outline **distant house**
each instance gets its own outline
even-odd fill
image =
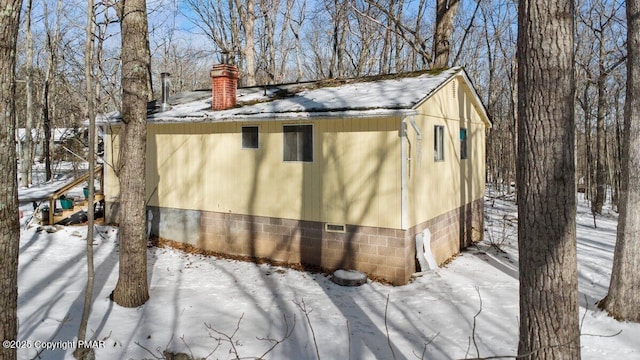
[[[55,146],[58,147],[64,144],[71,139],[80,135],[78,135],[82,130],[74,128],[53,128],[51,131],[51,137]],[[31,140],[35,145],[35,154],[42,154],[43,152],[40,147],[42,140],[44,137],[44,130],[40,129],[31,129]],[[27,137],[27,132],[25,128],[18,128],[16,131],[16,142],[17,150],[20,151]]]
[[[53,140],[54,151],[54,159],[59,160],[66,159],[71,161],[82,160],[81,154],[87,151],[86,145],[88,142],[88,129],[85,127],[77,128],[51,128],[51,140]],[[31,138],[34,145],[35,155],[42,160],[44,152],[41,146],[45,137],[43,129],[31,129]],[[18,128],[16,131],[16,150],[18,154],[21,154],[27,135],[26,128]],[[98,154],[103,156],[103,134],[99,134],[98,139]]]
[[[416,236],[428,228],[431,234],[429,246],[438,264],[442,264],[466,246],[483,237],[483,203],[485,172],[485,133],[491,125],[484,108],[462,68],[387,76],[236,89],[238,71],[230,65],[216,65],[212,71],[212,90],[178,94],[150,109],[148,123],[146,188],[151,232],[160,237],[215,252],[335,269],[356,269],[396,284],[405,284],[419,267],[416,257]],[[119,114],[113,114],[103,119],[107,163],[118,158]],[[105,192],[108,222],[116,220],[120,190],[114,172],[105,171]]]

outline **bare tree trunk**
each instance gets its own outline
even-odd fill
[[[392,20],[393,25],[392,30],[396,35],[396,42],[401,39],[410,47],[412,51],[411,68],[414,69],[419,69],[423,68],[428,64],[432,62],[431,54],[427,48],[426,41],[423,37],[424,36],[421,25],[422,24],[426,0],[420,0],[417,6],[417,13],[411,24],[405,24],[402,15],[402,11],[391,9],[383,1],[377,0],[364,0],[369,4],[381,11],[387,18]],[[367,17],[372,21],[383,27],[387,27],[375,18]],[[399,55],[396,52],[396,64],[401,62],[397,59]],[[378,69],[384,69],[383,63]],[[399,48],[397,44],[395,48]],[[402,5],[399,2],[398,6]]]
[[[345,76],[345,69],[344,58],[346,51],[346,38],[349,30],[348,15],[348,0],[332,0],[333,9],[332,18],[332,30],[331,53],[329,68],[329,78],[339,77],[338,78]],[[327,1],[326,8],[329,4]]]
[[[592,212],[596,214],[602,214],[602,208],[605,201],[606,181],[606,174],[605,131],[604,124],[605,120],[606,102],[606,92],[605,83],[607,76],[604,66],[604,46],[600,40],[599,47],[599,73],[597,81],[597,97],[596,138],[596,193],[592,203]]]
[[[25,135],[22,147],[21,162],[21,179],[20,186],[27,187],[32,184],[33,146],[32,135],[32,131],[34,123],[33,88],[33,72],[34,54],[33,33],[31,27],[31,18],[32,0],[28,0],[26,5],[25,16],[26,46],[26,83],[25,87],[26,107]]]
[[[305,19],[306,4],[306,0],[303,0],[299,14],[298,20],[292,20],[290,24],[290,29],[294,37],[294,42],[296,58],[296,70],[297,68],[296,77],[296,83],[302,80],[304,76],[303,70],[302,59],[302,50],[300,38],[300,30]]]
[[[387,74],[391,72],[391,63],[390,61],[392,49],[392,31],[393,21],[391,16],[387,16],[386,23],[386,27],[384,31],[383,43],[382,48],[380,52],[381,59],[379,65],[379,72],[383,74]],[[389,0],[389,12],[394,13],[395,11],[394,0]]]
[[[640,322],[640,264],[640,247],[638,242],[640,231],[640,198],[640,174],[637,170],[640,166],[640,35],[640,0],[626,0],[627,24],[627,83],[624,118],[624,137],[619,221],[618,226],[611,281],[607,296],[598,305],[607,311],[610,315],[619,320]]]
[[[276,42],[275,32],[278,21],[287,21],[287,18],[281,19],[278,18],[278,12],[280,5],[278,0],[259,0],[258,2],[262,17],[262,24],[263,32],[256,37],[261,38],[259,42],[258,63],[263,64],[259,67],[265,72],[260,76],[256,76],[256,83],[267,84],[271,84],[276,83],[280,77],[277,70],[276,53],[276,49],[280,47]],[[282,37],[284,32],[280,32]],[[287,26],[285,23],[283,26]],[[283,57],[286,58],[283,53]]]
[[[611,191],[611,199],[612,209],[617,212],[617,198],[618,194],[614,184],[615,184],[616,180],[616,161],[615,156],[611,148],[615,143],[615,138],[609,135],[606,135],[605,151],[607,155],[606,158],[607,173],[608,175],[607,180],[610,185]]]
[[[413,71],[415,67],[415,61],[408,59],[403,53],[404,44],[401,37],[398,33],[397,29],[397,25],[389,23],[396,29],[394,36],[393,35],[392,39],[395,46],[394,61],[394,67],[393,71],[397,73],[404,71]],[[404,0],[397,0],[398,4],[396,6],[398,10],[398,13],[402,14],[404,7]]]
[[[46,176],[45,180],[48,181],[52,180],[53,176],[52,167],[52,153],[51,149],[52,145],[51,139],[52,135],[51,121],[49,115],[49,83],[47,79],[49,75],[49,69],[47,69],[45,73],[44,87],[42,97],[43,95],[43,104],[44,104],[42,112],[43,118],[44,135],[43,138],[43,156],[45,159],[45,170]]]
[[[254,35],[255,13],[255,0],[246,0],[246,14],[242,25],[244,29],[245,41],[243,52],[245,64],[245,77],[247,86],[251,86],[256,85],[255,45]]]
[[[89,139],[88,144],[89,150],[87,159],[89,166],[87,224],[86,251],[87,261],[87,279],[82,317],[78,333],[78,341],[86,341],[86,331],[91,310],[95,272],[94,267],[93,247],[94,235],[94,212],[95,184],[95,139],[96,135],[94,89],[93,85],[94,43],[95,23],[94,0],[87,0],[87,22],[85,36],[85,77],[87,96],[87,115],[89,119]],[[83,348],[79,347],[74,352],[74,357],[78,359],[95,359],[95,354],[92,348]]]
[[[254,32],[254,27],[256,15],[255,14],[256,9],[255,0],[234,0],[237,8],[244,33],[244,38],[245,42],[242,51],[245,73],[243,74],[244,80],[244,85],[248,86],[252,86],[256,85],[255,47]]]
[[[511,139],[511,147],[513,154],[512,161],[509,165],[509,169],[514,171],[516,180],[518,176],[518,169],[516,164],[518,156],[518,148],[519,144],[518,139],[518,121],[519,123],[517,100],[517,74],[513,78],[516,78],[510,81],[510,86],[512,90],[509,99],[509,113],[511,120],[512,127],[510,125]],[[514,194],[514,199],[516,204],[519,204],[519,199],[517,187],[516,183],[516,188]],[[512,184],[508,184],[509,188]],[[515,72],[517,72],[517,68]]]
[[[574,110],[575,79],[574,72],[574,5],[572,0],[558,0],[541,3],[535,0],[521,0],[518,9],[518,137],[519,141],[517,181],[519,222],[518,226],[520,298],[520,323],[518,356],[529,359],[580,359],[575,215],[576,209],[575,189],[574,136],[575,127]]]
[[[288,60],[291,49],[291,45],[286,45],[288,37],[287,36],[287,30],[290,26],[293,20],[292,17],[292,11],[295,4],[295,0],[287,0],[286,5],[287,10],[285,11],[281,26],[280,35],[280,40],[279,46],[281,47],[282,51],[280,62],[280,68],[276,80],[278,82],[284,82],[287,77],[287,67],[290,61]],[[274,62],[276,58],[277,58],[275,48],[273,54]]]
[[[619,211],[620,197],[621,184],[621,180],[622,147],[623,140],[622,139],[622,127],[620,123],[619,108],[618,101],[616,101],[615,122],[615,157],[614,155],[615,173],[613,183],[614,189],[614,193],[613,197],[614,201],[617,211]],[[616,93],[616,99],[620,99],[620,89],[619,87]]]
[[[589,97],[588,86],[584,88],[583,97],[583,110],[585,114],[585,124],[584,128],[585,136],[585,175],[584,173],[585,181],[585,199],[588,199],[592,198],[592,177],[592,162],[591,135],[590,107],[589,102]]]
[[[121,131],[122,141],[120,153],[127,155],[121,157],[121,168],[119,177],[121,210],[120,219],[120,246],[119,277],[113,295],[114,302],[125,307],[136,307],[145,303],[149,298],[147,277],[145,185],[146,137],[146,108],[149,91],[148,82],[150,59],[147,42],[148,35],[146,0],[128,0],[120,4],[119,14],[121,22],[122,52],[122,81],[123,95],[121,112],[123,124]]]
[[[436,18],[433,45],[433,68],[439,68],[448,67],[449,61],[451,35],[453,28],[453,20],[457,12],[459,5],[459,0],[436,0]]]
[[[43,108],[44,138],[44,151],[46,174],[46,180],[48,181],[53,179],[52,163],[55,150],[52,131],[56,127],[53,123],[53,119],[55,104],[52,100],[53,98],[50,94],[55,94],[55,82],[51,79],[55,77],[57,58],[56,52],[58,31],[58,24],[56,23],[55,30],[51,30],[49,24],[49,18],[47,2],[43,2],[44,12],[44,25],[46,36],[46,46],[47,54],[42,97]]]
[[[0,308],[0,340],[17,340],[17,305],[18,289],[17,282],[19,241],[20,235],[18,211],[16,149],[15,132],[16,123],[15,90],[16,42],[18,36],[19,18],[22,4],[22,0],[0,0],[0,152],[0,166],[3,170],[0,174],[0,260]],[[15,348],[3,346],[0,349],[0,358],[10,360],[16,359],[17,353]]]
[[[579,74],[585,77],[579,86],[583,87],[580,105],[585,114],[585,129],[587,158],[584,163],[586,168],[590,169],[588,181],[593,186],[587,186],[589,192],[585,196],[590,196],[592,214],[601,214],[607,195],[607,152],[612,150],[607,145],[606,131],[605,127],[606,115],[611,112],[609,101],[612,97],[612,91],[608,77],[626,60],[618,44],[609,40],[613,37],[623,37],[615,24],[623,22],[619,15],[620,4],[595,1],[580,3],[581,8],[577,13],[579,17],[576,53],[576,58],[581,70]],[[592,118],[591,108],[595,108],[595,148],[591,149],[590,137]],[[591,85],[595,86],[596,96],[590,92]]]
[[[474,26],[474,22],[477,13],[480,8],[481,0],[476,0],[476,6],[473,12],[470,20],[468,25],[465,30],[459,45],[458,46],[458,50],[452,62],[452,65],[455,66],[457,65],[461,54],[464,49],[464,44],[469,34]]]

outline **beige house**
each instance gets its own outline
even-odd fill
[[[414,272],[421,270],[416,257],[416,237],[427,228],[432,236],[423,239],[439,265],[473,242],[481,239],[483,234],[483,198],[485,187],[485,133],[491,125],[484,108],[463,69],[459,68],[391,76],[236,89],[237,70],[229,65],[217,65],[212,70],[212,90],[178,94],[150,111],[148,122],[146,186],[151,232],[160,237],[215,252],[332,269],[355,269],[396,284],[405,284]],[[104,118],[106,163],[118,162],[119,117],[115,114]],[[120,189],[115,174],[109,169],[105,174],[105,196],[108,220],[115,220]]]

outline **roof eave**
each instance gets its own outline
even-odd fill
[[[320,119],[341,118],[372,118],[395,117],[402,117],[418,114],[415,109],[407,108],[409,109],[382,109],[360,110],[327,111],[315,112],[293,112],[271,113],[249,114],[236,114],[228,116],[214,117],[209,115],[216,113],[205,114],[197,117],[190,116],[176,117],[162,117],[148,118],[147,124],[165,124],[188,123],[216,123],[239,122],[262,121],[275,121]],[[100,125],[113,125],[118,126],[122,124],[121,118],[114,121],[100,123]]]

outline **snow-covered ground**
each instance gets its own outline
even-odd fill
[[[228,341],[218,342],[217,338],[231,337],[239,357],[259,357],[275,343],[266,339],[281,340],[289,328],[290,334],[265,358],[274,359],[315,359],[317,350],[321,359],[447,359],[516,355],[518,326],[517,248],[515,226],[516,208],[508,199],[488,199],[486,203],[487,229],[484,242],[464,252],[445,267],[426,273],[408,285],[396,287],[370,282],[360,287],[350,288],[336,285],[325,275],[183,253],[172,249],[150,247],[148,254],[150,299],[144,306],[132,309],[119,307],[108,299],[117,282],[118,266],[117,228],[100,226],[95,237],[96,274],[93,306],[87,335],[100,342],[95,344],[97,359],[160,359],[164,350],[213,359],[235,358]],[[56,346],[60,349],[42,351],[39,356],[44,359],[71,359],[73,349],[69,345],[76,337],[81,317],[86,279],[85,244],[86,227],[62,227],[55,233],[39,232],[33,227],[21,231],[19,274],[19,340],[25,341],[18,353],[21,360],[38,356],[36,346]],[[599,217],[597,230],[584,201],[580,201],[578,212],[578,244],[582,355],[584,359],[640,359],[640,324],[617,322],[596,308],[594,303],[606,294],[611,268],[617,220],[614,214]],[[21,206],[26,219],[30,216],[31,204]]]

